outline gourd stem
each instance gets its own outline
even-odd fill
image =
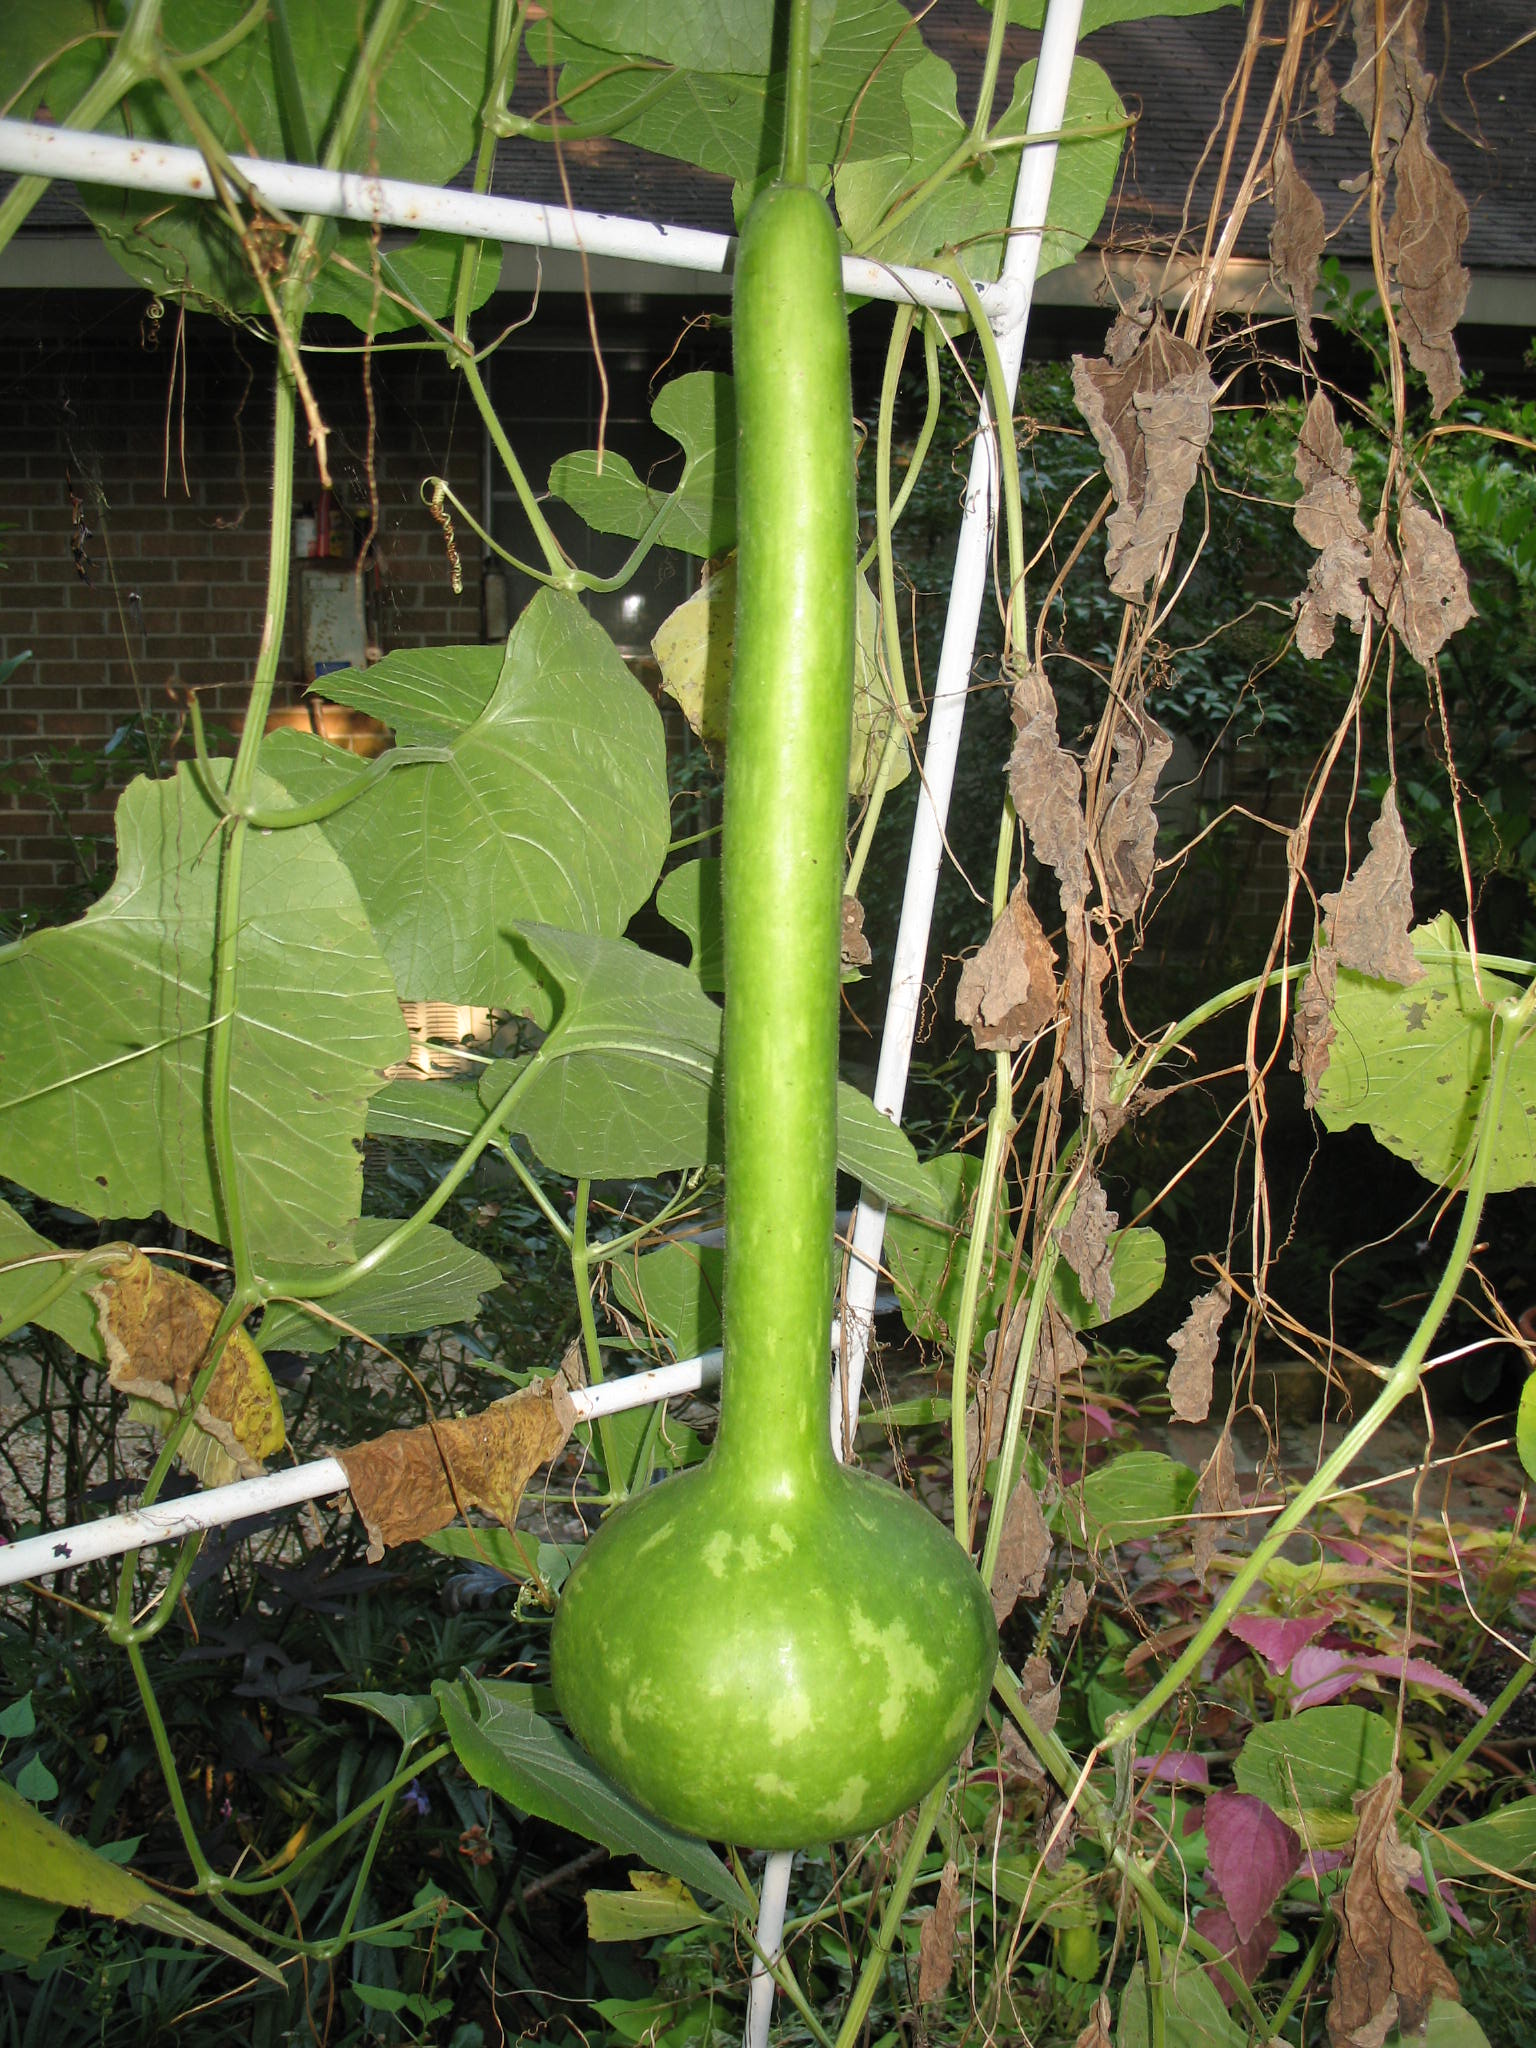
[[[784,136],[780,182],[787,184],[805,184],[808,178],[811,8],[810,0],[789,0],[787,45],[785,69],[785,107]]]

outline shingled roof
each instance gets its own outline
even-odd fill
[[[1437,81],[1431,123],[1433,144],[1468,204],[1472,223],[1463,258],[1476,277],[1536,281],[1536,150],[1528,127],[1536,99],[1536,36],[1531,29],[1530,0],[1462,0],[1462,4],[1427,9],[1424,60]],[[1187,220],[1199,225],[1213,189],[1219,150],[1206,150],[1247,33],[1248,11],[1230,7],[1199,16],[1118,24],[1090,35],[1084,51],[1104,67],[1136,119],[1117,191],[1098,244],[1126,256],[1169,249]],[[566,143],[562,155],[572,201],[577,207],[732,232],[730,181],[609,138]],[[1360,189],[1368,142],[1361,121],[1341,99],[1325,133],[1327,86],[1322,99],[1308,86],[1289,132],[1297,165],[1324,205],[1331,252],[1356,267],[1369,264],[1368,220]],[[962,111],[973,103],[990,23],[975,0],[906,0],[928,44],[956,70]],[[497,193],[564,204],[561,170],[549,148],[516,139],[498,145],[491,186]],[[1331,27],[1315,34],[1300,71],[1306,81],[1321,59],[1335,89],[1346,84],[1354,58],[1348,7],[1340,0]],[[1239,164],[1246,160],[1279,60],[1279,33],[1261,47],[1240,134]],[[47,195],[29,225],[38,233],[84,224],[72,190],[60,186]],[[1264,260],[1273,215],[1263,198],[1251,208],[1236,248],[1239,257]],[[1039,48],[1037,34],[1008,30],[1005,75]],[[1284,29],[1283,11],[1271,8],[1278,31]],[[1084,275],[1094,272],[1097,259],[1084,258]]]

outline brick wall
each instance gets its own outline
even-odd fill
[[[173,310],[156,325],[144,319],[144,299],[106,301],[98,294],[8,302],[0,350],[0,661],[29,649],[30,656],[0,688],[0,777],[37,781],[35,757],[80,750],[48,771],[68,824],[39,787],[0,794],[0,915],[57,907],[74,893],[90,898],[91,836],[109,832],[115,790],[143,765],[130,741],[102,762],[103,749],[138,713],[178,720],[189,688],[200,689],[205,715],[237,731],[261,632],[266,577],[272,364],[262,341],[193,315],[178,338]],[[453,594],[442,534],[420,497],[421,478],[440,471],[471,507],[480,505],[480,423],[437,354],[419,351],[373,361],[375,467],[380,520],[375,629],[384,648],[481,639],[480,547],[463,536],[463,594]],[[331,466],[339,499],[366,522],[368,423],[358,356],[313,356],[310,373],[331,434]],[[295,594],[274,703],[303,718]],[[301,424],[295,501],[316,498],[314,462]],[[101,791],[69,777],[106,775]]]

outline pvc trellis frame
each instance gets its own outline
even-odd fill
[[[934,694],[874,1098],[877,1109],[899,1124],[908,1075],[948,809],[977,631],[990,567],[999,498],[998,458],[990,411],[984,399],[967,482],[945,631]],[[237,157],[234,172],[268,209],[452,233],[471,239],[604,255],[703,272],[726,270],[732,241],[714,234],[452,190]],[[321,1461],[31,1539],[0,1550],[0,1586],[347,1490],[345,1473],[334,1459]],[[211,200],[218,196],[206,161],[195,150],[0,120],[0,170]],[[979,294],[996,339],[1010,405],[1017,384],[1057,155],[1055,139],[1027,144],[1022,151],[1001,278]],[[832,1434],[841,1457],[844,1416],[856,1416],[883,1243],[885,1204],[865,1191],[856,1212],[832,1407]],[[1062,125],[1084,0],[1049,0],[1026,132],[1053,138]],[[762,2048],[767,2038],[792,1858],[782,1851],[769,1857],[763,1873],[745,2048]],[[849,294],[954,312],[964,307],[953,281],[921,270],[848,256],[842,268]],[[645,1373],[575,1395],[579,1413],[589,1416],[697,1390],[713,1362],[706,1357]]]

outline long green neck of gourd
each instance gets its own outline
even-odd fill
[[[724,819],[726,1251],[722,1415],[717,1455],[754,1491],[779,1494],[833,1473],[828,1413],[833,1288],[841,906],[852,695],[856,526],[847,337],[836,237],[818,197],[781,186],[758,202],[821,219],[795,242],[791,279],[782,252],[761,258],[762,239],[745,227],[735,281],[738,430],[738,613],[728,724]]]

